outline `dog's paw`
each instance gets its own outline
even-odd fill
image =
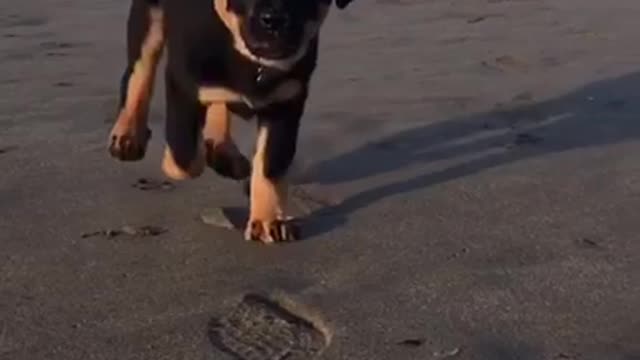
[[[111,156],[122,161],[137,161],[142,159],[145,155],[148,141],[151,137],[151,130],[145,126],[140,128],[134,126],[133,122],[120,118],[116,123],[111,132],[109,138],[109,152]]]
[[[192,160],[186,165],[181,166],[177,163],[172,150],[168,145],[165,149],[161,167],[163,172],[169,178],[178,181],[197,178],[203,173],[205,166],[205,160],[204,149],[200,147]]]
[[[211,141],[205,141],[207,164],[220,175],[229,178],[236,180],[242,180],[248,178],[251,173],[251,165],[248,159],[243,155],[240,152],[234,144],[229,142],[216,145]]]
[[[245,239],[248,241],[258,241],[267,244],[271,244],[277,242],[294,241],[299,239],[299,227],[291,219],[281,220],[278,219],[269,221],[255,219],[251,219],[248,223],[245,232]]]

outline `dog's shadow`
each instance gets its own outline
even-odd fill
[[[601,146],[635,140],[640,137],[640,73],[634,73],[616,78],[595,82],[563,96],[547,101],[507,106],[489,112],[470,115],[404,131],[317,164],[311,171],[318,183],[328,185],[364,179],[436,161],[462,159],[457,164],[440,171],[424,173],[414,177],[392,182],[354,194],[338,205],[322,209],[311,215],[314,219],[305,231],[305,237],[321,234],[344,224],[351,213],[390,196],[406,193],[524,159],[571,150]]]

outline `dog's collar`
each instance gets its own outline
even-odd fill
[[[256,84],[260,84],[264,82],[265,78],[265,74],[264,67],[263,65],[259,65],[256,72],[255,80]]]
[[[259,65],[256,70],[254,81],[258,88],[262,88],[267,87],[276,82],[281,78],[284,72],[278,69],[261,65]]]

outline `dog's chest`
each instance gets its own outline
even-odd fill
[[[207,63],[203,64],[204,75],[198,82],[200,102],[204,104],[219,102],[234,104],[233,108],[249,116],[254,112],[271,104],[289,101],[299,96],[306,86],[300,77],[294,72],[287,72],[253,63],[247,65],[245,59],[237,58],[222,64]]]
[[[230,110],[241,117],[248,118],[252,116],[261,108],[277,102],[286,101],[295,98],[302,89],[298,80],[279,70],[262,66],[254,66],[243,69],[246,71],[232,71],[226,74],[230,76],[228,84],[235,90],[230,90],[231,98],[224,97],[219,100],[226,102]]]
[[[277,89],[279,85],[288,80],[294,78],[293,74],[276,69],[267,67],[247,60],[240,55],[234,53],[227,61],[225,73],[227,80],[225,84],[238,91],[244,95],[251,98],[262,98],[272,93]]]
[[[177,56],[184,56],[191,77],[197,82],[199,86],[218,87],[231,90],[245,97],[258,99],[266,97],[278,88],[284,82],[302,77],[297,65],[287,71],[262,65],[247,58],[234,49],[232,41],[229,37],[216,33],[223,29],[209,27],[201,31],[214,32],[209,34],[201,34],[192,40],[191,51],[187,54],[177,54]]]
[[[245,57],[226,44],[222,43],[223,48],[202,58],[199,68],[202,75],[198,80],[200,102],[204,104],[219,102],[224,102],[230,105],[231,110],[244,117],[249,117],[261,109],[273,104],[287,102],[297,98],[304,93],[315,64],[315,53],[310,53],[288,70],[283,70],[259,64]],[[227,55],[222,57],[221,53]]]
[[[170,60],[168,66],[174,66],[172,73],[180,78],[182,72],[189,81],[194,86],[203,105],[216,102],[225,102],[229,104],[240,104],[255,110],[275,102],[281,102],[294,98],[304,90],[315,67],[317,48],[317,41],[313,41],[306,54],[292,66],[286,70],[265,66],[247,57],[236,49],[233,38],[227,28],[211,9],[204,9],[204,3],[198,3],[201,7],[197,10],[193,2],[189,7],[179,6],[177,0],[167,1],[171,8],[167,10],[171,21],[168,27],[168,48]]]

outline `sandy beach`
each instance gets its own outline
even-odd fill
[[[597,1],[593,0],[358,0],[346,11],[333,10],[322,34],[322,50],[301,132],[293,202],[304,218],[304,241],[268,247],[244,241],[240,231],[205,224],[200,217],[210,209],[247,207],[241,185],[207,172],[200,179],[166,183],[159,166],[163,144],[164,91],[159,80],[151,113],[153,136],[145,160],[123,164],[108,157],[107,135],[115,116],[120,76],[125,64],[125,23],[129,1],[7,0],[0,2],[0,360],[176,359],[477,360],[640,360],[640,352],[640,94],[640,48],[638,42],[640,3],[636,0]],[[237,122],[237,138],[244,152],[251,150],[254,124]]]

